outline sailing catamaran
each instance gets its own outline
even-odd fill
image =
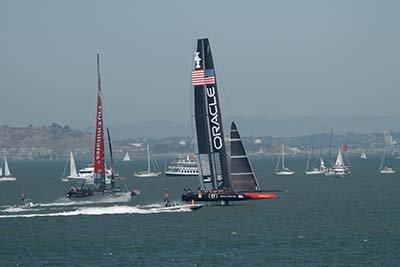
[[[124,162],[128,162],[132,161],[128,152],[127,151],[123,159]]]
[[[111,172],[110,187],[107,187],[106,178],[106,172],[104,139],[102,93],[99,64],[99,54],[97,54],[97,63],[98,85],[97,101],[96,120],[95,142],[93,158],[94,164],[93,177],[89,180],[93,180],[94,188],[85,187],[86,179],[85,177],[81,186],[72,186],[67,193],[67,197],[79,198],[92,196],[97,194],[100,195],[106,195],[117,196],[126,194],[129,195],[133,195],[138,194],[136,190],[125,192],[124,190],[115,187],[115,168],[112,156],[112,151],[110,134],[107,128],[107,130],[111,162]],[[72,174],[76,174],[76,170],[72,169]]]
[[[146,171],[142,171],[136,172],[133,174],[137,177],[155,177],[162,173],[158,171],[152,172],[151,169],[151,160],[150,156],[149,145],[147,145],[147,165],[148,167]]]
[[[387,147],[385,146],[383,155],[379,169],[380,173],[383,174],[394,174],[395,172],[395,170],[393,168],[389,167],[385,164],[385,160],[387,151]]]
[[[4,156],[4,159],[0,167],[0,182],[5,181],[15,181],[16,179],[16,177],[12,176],[12,175],[9,168],[8,162],[6,156]],[[4,169],[4,174],[3,172]]]
[[[281,154],[278,160],[276,167],[276,175],[285,176],[294,175],[295,173],[295,171],[288,169],[290,168],[285,167],[285,163],[284,158],[285,160],[284,153],[284,144],[282,144]],[[281,161],[282,163],[281,169],[279,169]]]
[[[197,40],[197,49],[194,56],[194,61],[192,73],[192,84],[194,92],[194,110],[195,132],[197,143],[197,156],[199,172],[199,181],[200,185],[197,192],[187,190],[182,196],[182,201],[206,201],[221,202],[221,204],[226,204],[230,201],[234,201],[258,199],[272,199],[277,198],[275,194],[268,193],[261,191],[248,159],[237,128],[234,122],[231,125],[231,173],[229,173],[220,105],[219,101],[216,78],[209,40],[206,38]]]

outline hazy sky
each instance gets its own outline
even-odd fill
[[[259,116],[271,118],[301,116],[320,114],[369,114],[398,116],[400,95],[400,1],[325,1],[321,0],[309,1],[187,1],[4,1],[0,2],[0,123],[9,125],[46,124],[54,121],[78,127],[94,126],[96,91],[96,52],[101,53],[101,68],[104,93],[105,119],[112,126],[156,119],[190,121],[190,75],[196,38],[206,36],[210,38],[216,66],[224,116],[254,117]]]

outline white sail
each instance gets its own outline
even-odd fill
[[[75,162],[74,157],[72,152],[70,152],[70,176],[75,177],[77,176],[77,172]]]
[[[366,155],[365,151],[363,151],[360,157],[362,159],[367,159],[367,155]]]
[[[336,158],[335,166],[344,166],[344,162],[341,150],[339,147],[338,153],[337,160]]]
[[[126,152],[125,157],[124,155],[123,161],[131,161],[131,159],[128,152]]]
[[[8,158],[4,157],[4,160],[0,168],[0,182],[7,181],[15,181],[16,179],[16,178],[12,176],[9,168],[7,159]],[[3,169],[4,171],[4,176],[3,173]]]
[[[9,169],[7,158],[5,156],[4,161],[4,176],[11,176],[11,173]]]
[[[325,164],[323,159],[321,157],[320,162],[320,168],[321,170],[326,168]]]

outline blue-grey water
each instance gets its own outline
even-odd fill
[[[65,165],[65,161],[10,161],[11,170],[17,177],[17,182],[0,182],[0,266],[251,266],[400,266],[400,194],[400,161],[393,160],[389,163],[399,171],[396,175],[379,175],[378,170],[380,158],[371,157],[365,161],[352,157],[353,174],[344,178],[304,176],[305,157],[287,158],[286,163],[297,172],[294,176],[280,177],[273,175],[277,158],[265,157],[252,158],[255,171],[263,188],[272,189],[282,189],[276,200],[245,202],[226,207],[207,206],[197,211],[184,211],[164,213],[140,210],[135,206],[162,203],[162,194],[167,187],[174,199],[178,200],[185,187],[196,188],[197,177],[175,177],[139,178],[133,177],[133,171],[145,168],[145,160],[135,158],[133,162],[117,162],[119,173],[127,179],[120,184],[126,184],[128,189],[137,188],[143,194],[134,197],[128,202],[123,202],[128,199],[116,199],[122,202],[106,199],[95,202],[85,201],[80,203],[70,202],[64,196],[70,185],[61,182],[60,178]],[[32,201],[43,204],[31,210],[19,210],[19,193],[23,187]],[[78,167],[82,167],[84,162],[78,162]]]

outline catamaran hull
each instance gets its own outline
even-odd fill
[[[167,172],[169,171],[165,172],[165,175],[168,176],[198,176],[198,173],[192,173],[176,172]]]
[[[189,209],[193,211],[197,210],[203,207],[205,205],[199,204],[185,204],[179,205],[181,204],[177,204],[175,205],[163,207],[138,207],[139,209],[155,211],[161,212],[164,211],[180,211],[185,209]]]
[[[198,202],[216,202],[220,201],[224,202],[233,201],[259,200],[274,199],[278,197],[274,194],[268,193],[249,192],[243,193],[237,193],[233,192],[229,193],[219,192],[206,192],[202,193],[200,192],[197,194],[189,193],[182,195],[182,201],[191,202],[191,201]]]
[[[65,195],[69,198],[83,198],[100,196],[101,197],[106,196],[117,197],[124,196],[128,196],[130,197],[135,195],[139,195],[141,193],[137,190],[129,191],[125,191],[121,189],[105,189],[102,191],[98,191],[91,189],[80,189],[76,190],[72,189]]]

